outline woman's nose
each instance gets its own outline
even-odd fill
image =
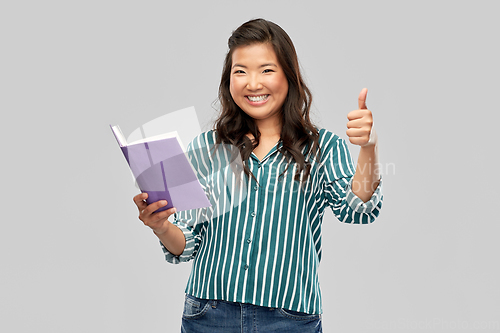
[[[252,90],[257,90],[262,89],[262,84],[258,77],[254,76],[249,76],[247,83],[247,89]]]

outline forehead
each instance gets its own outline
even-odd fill
[[[253,65],[251,64],[258,65],[264,63],[273,63],[279,66],[279,62],[277,58],[276,54],[271,44],[267,43],[257,43],[253,44],[239,47],[234,50],[232,56],[232,62],[233,66],[238,64],[248,66]]]

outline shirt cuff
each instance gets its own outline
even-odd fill
[[[371,197],[367,202],[363,202],[360,198],[353,193],[352,188],[352,178],[348,185],[346,199],[348,204],[351,209],[357,213],[369,213],[373,211],[378,205],[382,198],[382,178],[380,178],[378,186]]]
[[[195,240],[192,231],[185,226],[181,224],[175,224],[183,233],[186,241],[186,245],[182,254],[177,256],[168,251],[166,247],[160,242],[161,247],[165,255],[166,261],[170,263],[177,264],[191,260],[194,252],[195,244]]]

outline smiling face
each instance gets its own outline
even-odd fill
[[[232,55],[232,63],[230,81],[230,93],[235,103],[248,115],[254,119],[258,127],[275,127],[280,125],[280,112],[288,92],[288,81],[271,44],[265,43],[258,43],[236,48]]]

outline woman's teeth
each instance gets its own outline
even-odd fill
[[[260,96],[247,96],[248,99],[253,102],[259,102],[265,100],[270,95],[262,95]]]

